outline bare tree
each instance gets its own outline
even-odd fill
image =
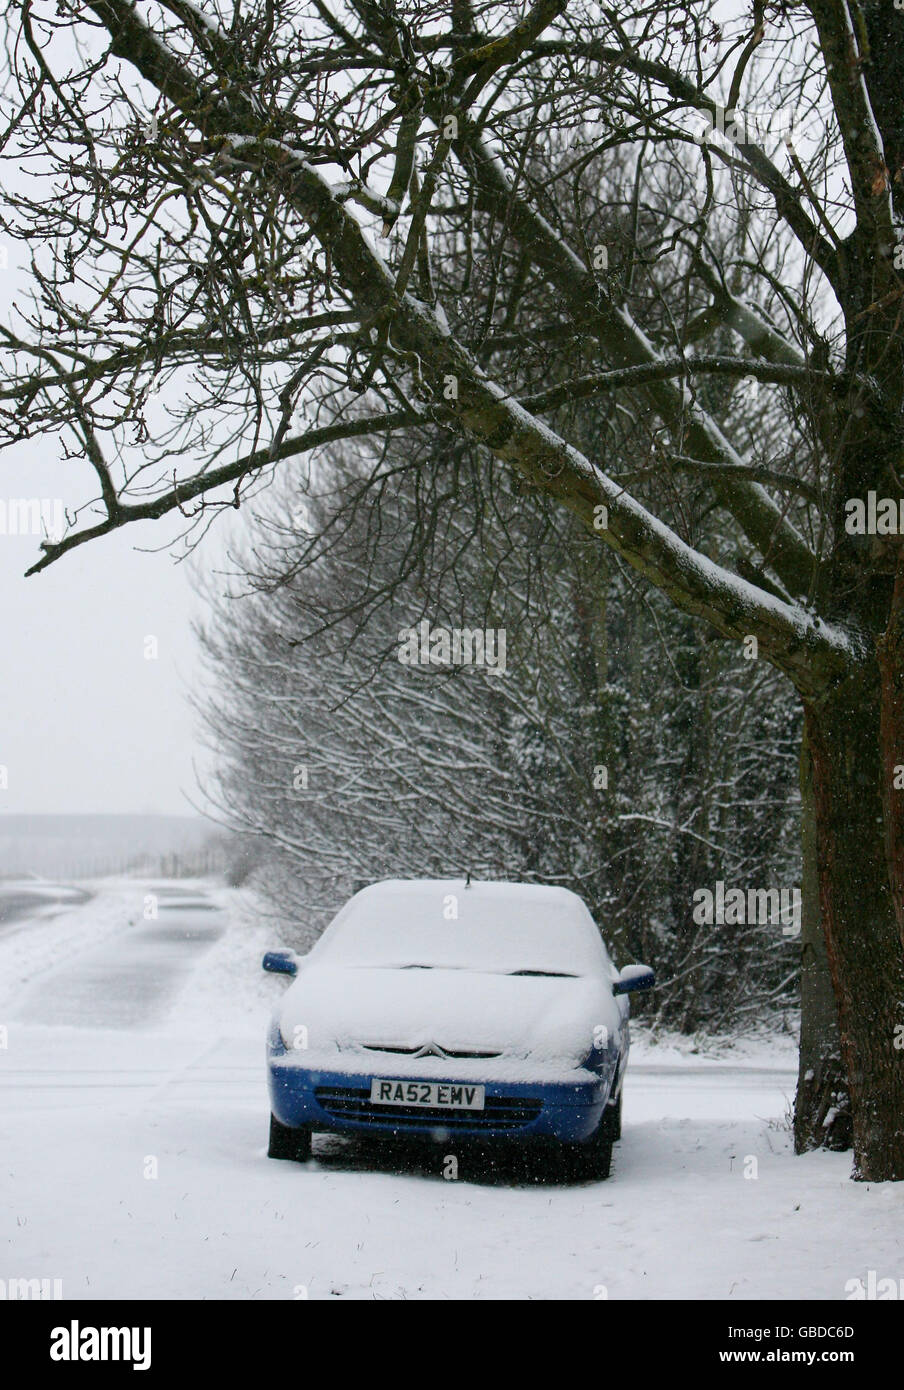
[[[901,280],[904,16],[882,0],[753,1],[751,12],[719,27],[698,0],[636,4],[631,13],[564,0],[479,5],[265,0],[248,5],[93,0],[78,6],[17,0],[9,6],[6,154],[21,170],[3,193],[6,234],[30,245],[35,296],[6,330],[3,436],[9,442],[40,431],[70,439],[96,480],[72,500],[72,529],[44,545],[35,570],[118,527],[181,510],[203,524],[217,505],[236,505],[281,460],[336,440],[413,428],[468,440],[569,509],[674,604],[730,639],[747,640],[792,683],[803,705],[812,775],[821,914],[851,1092],[857,1176],[872,1180],[904,1178],[904,804],[904,557],[893,522],[902,440]],[[652,511],[648,471],[630,489],[606,471],[604,451],[570,427],[570,405],[589,396],[609,399],[613,412],[649,412],[662,433],[649,469],[672,480],[688,470],[707,484],[736,536],[735,553],[707,554],[685,527],[679,498]],[[711,388],[752,379],[788,402],[801,448],[785,467],[716,422],[706,404]],[[553,343],[570,342],[588,364],[579,375],[541,380]],[[641,242],[620,275],[609,275],[607,231],[620,225]],[[795,111],[804,125],[776,143],[752,115]],[[631,152],[631,177],[604,179],[611,151]],[[667,193],[671,214],[650,224],[651,191]],[[167,418],[158,424],[148,396],[167,388]],[[726,330],[734,351],[706,351]],[[520,372],[504,346],[520,339]],[[679,285],[684,312],[669,310]]]

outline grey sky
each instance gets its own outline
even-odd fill
[[[24,572],[39,556],[40,535],[11,535],[7,512],[10,499],[62,499],[73,507],[96,494],[96,482],[85,460],[64,461],[61,439],[49,434],[3,451],[0,461],[0,591],[3,597],[3,659],[0,680],[0,768],[7,767],[8,789],[0,789],[0,812],[191,812],[185,791],[198,801],[192,764],[195,752],[194,719],[186,698],[198,675],[197,651],[190,630],[192,614],[200,611],[187,564],[178,565],[162,547],[179,536],[181,517],[132,527],[80,547],[38,575],[25,579]],[[0,316],[21,331],[11,308],[29,290],[28,247],[0,239]],[[157,637],[159,656],[145,658],[145,637]],[[207,556],[223,554],[215,536],[206,542]],[[25,176],[7,163],[4,177],[11,181]]]
[[[166,523],[135,527],[81,547],[44,572],[25,580],[23,572],[37,556],[39,537],[0,534],[0,582],[3,594],[3,675],[0,684],[0,763],[8,767],[9,789],[0,792],[0,809],[19,812],[190,811],[182,790],[192,791],[193,718],[185,696],[198,663],[189,619],[199,606],[186,565],[175,565],[168,553],[138,553],[136,546],[159,547],[177,528]],[[24,497],[55,498],[72,492],[63,484],[75,465],[60,463],[58,440],[31,441],[3,454],[0,500]],[[145,637],[157,637],[158,659],[145,659]]]

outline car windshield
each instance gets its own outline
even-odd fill
[[[332,964],[403,969],[454,969],[545,977],[576,977],[603,972],[609,962],[596,926],[581,899],[563,889],[504,884],[439,882],[397,882],[376,885],[356,895],[336,917],[316,948],[317,956]]]

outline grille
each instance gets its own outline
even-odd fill
[[[493,1059],[502,1055],[500,1050],[457,1050],[442,1048],[435,1044],[428,1046],[420,1045],[415,1047],[397,1046],[378,1044],[362,1044],[365,1049],[377,1052],[418,1057],[423,1056],[437,1056],[441,1058],[464,1059]]]
[[[490,1097],[486,1099],[485,1108],[481,1111],[414,1106],[375,1104],[370,1101],[370,1090],[340,1087],[316,1087],[314,1093],[317,1101],[327,1113],[336,1118],[388,1123],[398,1130],[417,1127],[429,1127],[510,1130],[521,1128],[535,1119],[542,1108],[542,1100],[520,1098]]]

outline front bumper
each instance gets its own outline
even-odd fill
[[[394,1068],[367,1073],[333,1070],[317,1070],[292,1062],[287,1064],[277,1055],[270,1057],[269,1086],[272,1113],[283,1125],[332,1132],[365,1132],[391,1137],[409,1136],[446,1143],[454,1137],[475,1140],[525,1142],[542,1139],[576,1143],[588,1138],[598,1127],[616,1069],[614,1063],[589,1080],[574,1083],[516,1082],[480,1079],[486,1090],[484,1111],[431,1109],[370,1103],[371,1079],[378,1077],[421,1082],[425,1076]],[[430,1079],[461,1085],[462,1077],[452,1072],[440,1078],[431,1072]]]

